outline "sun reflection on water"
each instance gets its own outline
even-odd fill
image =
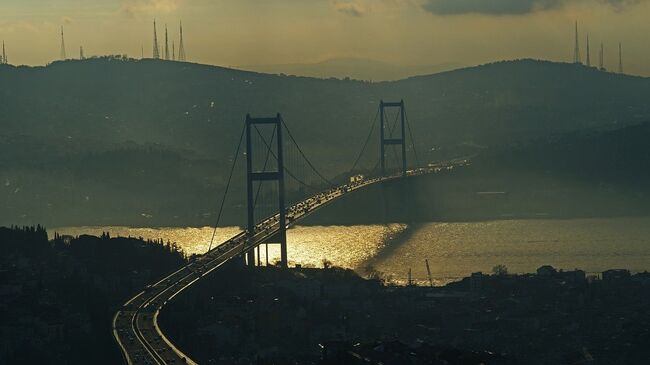
[[[375,225],[335,226],[313,226],[307,227],[299,226],[288,230],[287,234],[289,259],[291,264],[320,267],[324,259],[331,261],[334,265],[350,268],[357,268],[382,250],[386,244],[392,238],[406,230],[407,224],[390,224],[382,225]],[[164,228],[135,228],[114,226],[112,227],[71,227],[55,228],[49,232],[53,236],[55,232],[65,235],[76,236],[86,234],[99,236],[104,232],[108,232],[113,236],[132,237],[148,239],[162,239],[166,242],[176,242],[188,255],[207,252],[213,233],[213,227],[191,228],[168,227]],[[225,227],[216,230],[214,245],[218,245],[241,231],[239,227]],[[270,264],[276,262],[280,257],[279,245],[270,244],[268,248]],[[266,263],[266,247],[262,246],[260,250],[262,263]]]
[[[333,226],[299,226],[288,230],[288,252],[290,264],[321,267],[324,259],[338,266],[355,269],[362,274],[369,265],[391,277],[398,283],[405,283],[410,268],[416,283],[427,285],[428,281],[425,259],[429,262],[434,284],[441,285],[467,276],[476,271],[487,273],[497,264],[505,264],[512,273],[533,272],[542,265],[550,264],[557,268],[569,270],[579,268],[590,273],[598,273],[611,268],[626,268],[636,272],[650,270],[650,217],[616,218],[559,220],[514,220],[474,222]],[[82,234],[100,235],[106,230],[113,236],[140,237],[175,242],[188,254],[201,253],[207,251],[214,228],[139,228],[117,227],[73,227],[48,230],[52,236],[56,232],[76,236]],[[218,228],[215,237],[215,244],[221,243],[240,232],[238,227]],[[269,245],[269,263],[279,259],[279,245]],[[260,249],[262,263],[266,263],[265,246]]]

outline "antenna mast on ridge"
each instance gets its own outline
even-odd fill
[[[623,69],[622,52],[622,45],[623,44],[619,43],[619,73],[623,73]]]
[[[157,37],[156,22],[155,18],[154,20],[153,29],[153,49],[152,58],[155,59],[160,59],[160,55]]]
[[[589,35],[587,33],[586,40],[586,65],[589,67],[591,67],[590,54]]]
[[[604,47],[602,42],[601,42],[599,58],[599,67],[601,71],[603,71],[605,70],[604,65]]]
[[[170,58],[169,46],[168,41],[168,33],[167,26],[165,23],[165,53],[164,58],[165,60],[169,60]]]
[[[64,35],[63,26],[61,26],[61,44],[60,55],[60,59],[63,60],[67,59],[66,54],[64,38]]]
[[[178,61],[184,62],[186,61],[186,57],[184,45],[183,36],[183,32],[182,21],[180,24],[180,39],[178,55]]]
[[[574,58],[573,62],[577,64],[581,63],[580,51],[579,46],[579,38],[578,27],[578,23],[576,20],[575,25],[575,39]]]

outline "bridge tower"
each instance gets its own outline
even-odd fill
[[[406,153],[406,142],[405,119],[405,105],[403,99],[399,102],[385,102],[381,99],[380,104],[380,148],[381,174],[385,175],[386,171],[385,150],[387,145],[401,145],[402,165],[402,175],[406,176],[407,172]],[[401,129],[400,138],[386,138],[386,117],[385,110],[388,108],[399,108]],[[391,128],[388,129],[392,132]]]
[[[253,242],[255,234],[255,199],[253,185],[255,181],[263,182],[266,181],[277,181],[278,185],[278,190],[279,228],[278,234],[274,236],[281,247],[281,267],[285,268],[288,266],[287,255],[286,222],[285,197],[284,163],[283,156],[282,131],[282,119],[279,113],[275,117],[265,118],[253,118],[249,115],[246,116],[246,130],[247,176],[247,227],[248,241]],[[277,171],[265,172],[253,171],[253,149],[251,135],[252,130],[257,125],[274,125],[277,133],[276,143]],[[255,253],[252,247],[247,253],[248,266],[255,266]],[[275,147],[271,145],[270,148]]]

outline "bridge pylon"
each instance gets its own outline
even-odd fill
[[[385,102],[381,99],[380,104],[380,150],[381,172],[382,176],[386,174],[386,163],[385,159],[386,151],[385,152],[386,146],[393,145],[401,145],[402,165],[402,175],[407,176],[406,149],[405,111],[405,105],[403,99],[399,102]],[[391,132],[391,136],[387,138],[385,129],[387,120],[385,112],[386,108],[398,108],[400,113],[399,117],[401,126],[401,131],[399,139],[392,136],[393,129],[389,126],[389,131]]]
[[[248,242],[253,242],[255,238],[255,199],[253,186],[254,182],[277,181],[278,185],[278,200],[279,218],[278,227],[277,240],[281,248],[281,260],[280,264],[284,268],[288,267],[287,252],[286,225],[285,194],[284,165],[283,154],[282,131],[282,119],[279,113],[275,117],[265,118],[253,118],[249,115],[246,116],[246,139],[247,169],[247,228]],[[265,171],[253,171],[253,149],[251,136],[252,130],[258,125],[274,125],[277,133],[276,142],[276,146],[277,170],[269,172]],[[255,253],[252,247],[246,254],[248,265],[255,266]],[[269,148],[273,148],[272,144]]]

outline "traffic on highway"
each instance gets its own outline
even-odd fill
[[[125,364],[196,364],[167,338],[159,328],[157,318],[163,306],[188,287],[234,258],[242,258],[245,253],[253,249],[277,233],[279,229],[279,213],[265,219],[256,225],[249,238],[247,232],[240,233],[157,282],[149,285],[123,305],[113,318],[113,334],[116,341],[121,348]],[[286,210],[286,221],[288,227],[335,200],[345,195],[373,184],[403,177],[402,173],[382,177],[368,178],[358,175],[351,178],[349,183],[329,189],[290,206]],[[407,177],[436,173],[468,164],[468,159],[459,159],[444,163],[436,164],[407,171]]]

